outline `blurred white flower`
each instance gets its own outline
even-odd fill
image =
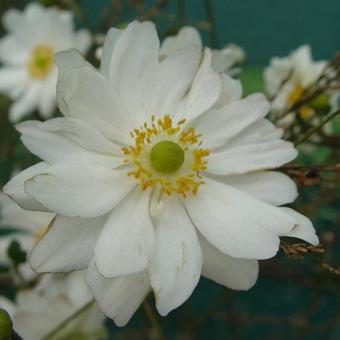
[[[46,212],[30,211],[25,210],[20,207],[8,197],[0,193],[0,228],[13,229],[10,234],[0,236],[0,263],[5,264],[9,264],[9,260],[7,253],[8,248],[12,241],[16,240],[20,244],[22,249],[28,254],[29,252],[46,231],[49,224],[52,220],[55,214]],[[36,275],[27,263],[18,265],[20,272],[25,279],[30,279]]]
[[[79,339],[94,340],[105,339],[105,330],[103,324],[105,317],[98,309],[95,305],[91,305],[92,295],[86,283],[84,270],[68,274],[60,275],[56,274],[52,275],[48,274],[44,275],[40,283],[32,289],[26,289],[21,291],[17,294],[15,302],[13,302],[4,297],[0,297],[0,307],[8,311],[13,321],[13,327],[18,334],[25,340],[40,340],[42,339],[81,309],[88,305],[77,317],[72,318],[68,323],[52,336],[48,338],[52,340],[63,339],[74,340]]]
[[[235,67],[244,61],[245,57],[245,53],[243,49],[239,46],[235,44],[228,44],[225,48],[218,50],[212,50],[212,65],[213,69],[217,72],[225,72],[229,74],[229,75],[233,75],[239,71],[239,69]],[[164,39],[163,43],[161,44],[160,53],[161,58],[168,56],[173,53],[176,52],[184,47],[189,44],[197,45],[203,52],[203,45],[201,37],[199,31],[195,28],[190,26],[186,26],[181,28],[175,36],[170,36]]]
[[[85,53],[89,47],[91,42],[89,32],[85,30],[75,32],[72,13],[68,11],[62,11],[55,8],[45,8],[36,3],[31,3],[21,12],[15,9],[8,10],[2,17],[3,24],[8,33],[5,37],[0,40],[0,61],[3,65],[0,70],[0,91],[9,95],[14,101],[10,109],[10,120],[15,123],[25,115],[37,109],[44,118],[50,117],[55,107],[57,71],[53,61],[54,54],[59,51],[75,48],[81,52]]]
[[[272,109],[278,111],[288,108],[293,105],[303,92],[305,88],[312,84],[320,75],[326,63],[323,61],[313,61],[310,46],[306,45],[303,45],[291,53],[289,56],[280,58],[276,57],[272,58],[270,64],[264,71],[265,86],[267,91],[270,96],[275,96],[275,98],[272,102]],[[312,113],[311,109],[307,107],[303,107],[301,113],[306,118]]]
[[[88,282],[101,309],[120,326],[126,324],[150,290],[154,291],[158,312],[164,316],[188,299],[198,282],[201,274],[232,289],[245,290],[253,286],[258,276],[258,259],[266,259],[275,255],[279,248],[280,236],[295,236],[317,245],[318,240],[310,220],[291,209],[278,207],[296,200],[297,192],[294,182],[283,173],[266,170],[278,167],[295,158],[297,153],[292,144],[281,139],[282,132],[265,119],[269,105],[264,95],[258,93],[242,99],[240,82],[215,72],[211,67],[212,53],[190,44],[166,57],[159,59],[159,40],[153,23],[132,22],[125,30],[111,29],[104,44],[101,67],[98,71],[84,60],[77,51],[60,52],[56,58],[60,73],[57,88],[59,106],[66,118],[51,119],[43,123],[32,121],[17,125],[26,147],[44,161],[20,173],[5,186],[4,191],[25,208],[41,210],[43,206],[58,214],[47,232],[32,251],[30,259],[32,267],[41,272],[56,272],[88,268]]]

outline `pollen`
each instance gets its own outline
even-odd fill
[[[52,48],[46,45],[39,45],[33,48],[27,67],[28,67],[28,71],[31,77],[39,79],[40,78],[45,78],[49,73],[53,65],[53,60],[54,52]]]
[[[151,116],[151,123],[146,123],[130,132],[134,142],[129,146],[123,147],[122,150],[126,157],[123,162],[132,166],[132,170],[128,171],[127,175],[132,177],[139,181],[141,190],[145,190],[151,187],[158,187],[160,191],[168,195],[176,193],[186,198],[188,193],[196,195],[200,186],[204,184],[200,172],[207,169],[207,162],[206,157],[210,154],[210,150],[200,148],[201,142],[201,135],[197,134],[194,128],[190,127],[185,129],[183,127],[187,120],[183,119],[174,124],[170,116],[166,115],[161,118],[156,120],[155,116]]]
[[[292,91],[289,94],[287,100],[289,105],[294,105],[297,101],[302,95],[304,91],[304,87],[299,83],[297,83],[294,87]]]

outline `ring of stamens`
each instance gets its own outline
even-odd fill
[[[185,118],[174,124],[170,116],[166,115],[156,121],[155,116],[152,116],[150,126],[146,121],[142,127],[135,129],[130,134],[134,140],[134,144],[121,149],[126,156],[124,163],[133,165],[135,168],[126,174],[139,180],[141,189],[144,190],[151,187],[159,187],[162,192],[168,195],[176,193],[186,198],[188,193],[197,194],[200,185],[204,184],[200,172],[206,170],[207,166],[207,160],[205,159],[211,152],[207,149],[200,148],[201,142],[200,135],[196,133],[195,129],[191,127],[183,129]],[[159,149],[160,156],[156,161],[151,157]],[[169,151],[168,158],[161,153]],[[183,153],[183,158],[182,160],[180,149]]]

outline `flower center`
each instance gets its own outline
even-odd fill
[[[294,87],[292,91],[289,94],[287,100],[289,105],[294,105],[301,96],[302,95],[304,91],[304,87],[299,83],[297,83]]]
[[[198,191],[200,185],[205,184],[199,172],[207,169],[207,162],[204,158],[210,154],[209,150],[200,148],[201,141],[200,136],[192,127],[183,130],[184,119],[180,120],[177,124],[173,124],[172,119],[166,115],[156,122],[153,115],[150,124],[146,123],[138,129],[134,129],[130,134],[134,141],[133,145],[121,148],[126,157],[124,162],[132,166],[132,170],[128,171],[127,175],[136,178],[140,183],[141,189],[145,190],[150,187],[158,187],[164,193],[169,195],[176,193],[186,197],[187,193],[190,192],[195,195]]]
[[[45,78],[50,71],[53,64],[53,60],[54,52],[52,48],[46,45],[37,45],[33,50],[28,65],[28,71],[32,78]]]
[[[179,169],[183,165],[184,161],[184,152],[182,148],[176,143],[168,140],[164,140],[154,145],[151,150],[150,155],[150,159],[151,163],[155,170],[164,173],[172,173]]]

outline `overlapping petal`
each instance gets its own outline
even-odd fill
[[[52,211],[68,217],[83,217],[83,218],[100,216],[112,210],[136,185],[134,181],[126,175],[126,170],[111,170],[89,165],[85,168],[82,164],[66,163],[52,166],[34,177],[26,181],[24,186],[26,192]]]
[[[95,262],[98,269],[105,277],[113,277],[127,275],[139,272],[146,268],[151,257],[155,246],[154,233],[153,226],[148,212],[150,191],[142,192],[139,189],[135,190],[113,210],[98,238],[95,249]]]
[[[105,278],[97,269],[94,261],[92,261],[88,269],[87,281],[96,300],[100,309],[108,316],[113,319],[116,324],[121,327],[127,324],[146,296],[150,289],[150,282],[148,276],[145,271],[143,272],[130,275],[113,278]]]
[[[151,283],[155,296],[157,309],[161,315],[166,315],[172,310],[176,308],[188,299],[198,282],[201,274],[202,260],[202,253],[196,232],[180,200],[170,199],[165,202],[165,205],[162,213],[157,220],[155,230],[156,247],[155,252],[150,260],[149,271]]]
[[[69,218],[57,215],[48,227],[48,230],[35,246],[32,251],[29,258],[30,264],[34,270],[40,273],[47,272],[68,272],[87,268],[94,253],[94,246],[101,230],[107,218],[105,215],[100,217],[83,219],[84,218]]]

